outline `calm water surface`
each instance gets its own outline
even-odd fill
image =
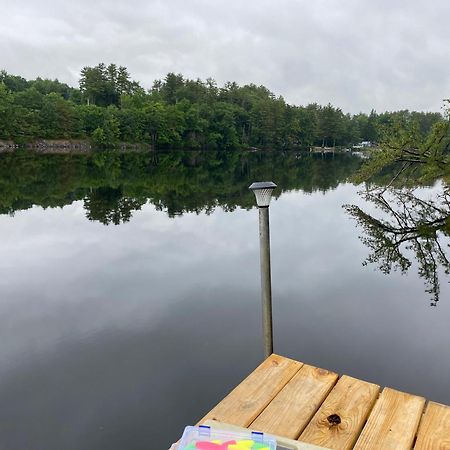
[[[114,172],[107,161],[91,163],[41,155],[41,160],[28,156],[3,158],[0,227],[0,447],[10,450],[115,449],[165,449],[178,437],[185,425],[195,422],[263,359],[259,282],[258,212],[245,188],[256,179],[272,179],[281,186],[271,206],[271,221],[275,352],[301,361],[417,394],[444,403],[450,403],[450,359],[448,355],[450,299],[448,280],[443,279],[438,307],[432,307],[414,262],[407,274],[384,275],[373,266],[362,267],[369,249],[357,238],[362,232],[341,206],[350,203],[375,212],[357,193],[359,188],[344,181],[360,163],[349,158],[320,160],[306,157],[241,156],[232,162],[194,160],[150,160],[116,161]]]

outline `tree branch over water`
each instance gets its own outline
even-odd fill
[[[365,181],[368,187],[366,191],[360,192],[361,197],[381,212],[380,217],[374,217],[355,205],[343,205],[347,212],[363,229],[365,234],[361,238],[362,242],[370,248],[371,252],[363,264],[375,263],[385,275],[396,269],[405,274],[412,265],[412,254],[417,261],[419,276],[424,279],[427,293],[431,294],[431,305],[436,306],[440,295],[439,273],[450,274],[449,248],[450,226],[450,117],[447,105],[444,119],[435,125],[427,137],[421,137],[416,124],[412,122],[392,128],[386,133],[379,152],[364,166],[355,179],[360,182]],[[433,183],[437,180],[441,180],[438,192],[434,192],[431,198],[423,199],[417,186]],[[374,177],[385,169],[399,166],[394,175],[384,186],[374,183]]]

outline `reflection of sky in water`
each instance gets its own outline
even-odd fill
[[[108,227],[86,220],[81,201],[60,209],[34,208],[11,217],[0,216],[0,273],[0,402],[5,406],[0,413],[0,447],[41,449],[162,448],[188,424],[194,422],[262,359],[259,287],[259,262],[257,210],[215,211],[211,216],[188,214],[172,219],[149,204],[134,214],[130,223]],[[271,204],[271,221],[275,351],[302,361],[449,403],[448,377],[450,366],[447,350],[450,303],[449,286],[444,278],[439,307],[431,309],[422,283],[413,267],[406,277],[397,273],[387,276],[361,264],[368,251],[358,239],[360,231],[340,206],[344,203],[361,203],[352,185],[342,185],[332,192],[307,195],[296,192],[286,193]]]

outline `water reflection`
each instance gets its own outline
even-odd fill
[[[137,199],[124,196],[122,187],[115,188],[107,186],[94,189],[85,196],[84,201],[84,206],[86,210],[86,216],[89,220],[98,221],[105,225],[111,224],[118,225],[122,223],[128,222],[131,218],[134,211],[140,210],[142,206],[146,203],[146,199]]]
[[[280,189],[276,195],[294,189],[300,189],[306,192],[323,191],[334,188],[347,179],[360,165],[360,159],[344,155],[340,158],[326,160],[307,154],[274,152],[270,153],[230,152],[225,153],[209,152],[173,152],[166,153],[97,153],[93,155],[37,155],[28,153],[0,155],[0,213],[11,213],[38,205],[45,208],[68,205],[77,200],[83,200],[87,218],[106,224],[117,224],[129,221],[135,212],[147,202],[154,204],[158,210],[164,210],[171,217],[190,212],[210,214],[218,206],[227,211],[234,211],[236,207],[251,208],[255,204],[247,186],[256,179],[276,179]]]
[[[26,152],[0,155],[0,214],[10,214],[38,205],[44,207],[61,207],[82,199],[87,219],[107,225],[117,225],[128,222],[147,203],[153,204],[157,210],[166,212],[171,218],[190,212],[211,214],[217,206],[228,212],[240,207],[249,209],[255,206],[247,185],[257,179],[276,179],[279,186],[274,197],[292,190],[300,190],[306,193],[334,189],[349,178],[361,165],[360,158],[344,155],[334,158],[323,158],[305,153],[285,152],[172,152],[129,153],[121,154],[110,152],[95,153],[91,155],[38,155]],[[449,264],[445,240],[449,235],[448,226],[449,207],[448,192],[441,186],[437,187],[434,200],[421,199],[415,194],[414,177],[410,172],[401,171],[400,183],[411,186],[407,189],[378,187],[361,193],[362,198],[380,210],[385,216],[378,218],[355,205],[347,205],[346,209],[365,231],[363,241],[372,252],[364,263],[375,263],[384,274],[396,269],[406,274],[414,258],[418,264],[418,274],[425,280],[426,290],[431,295],[431,304],[435,306],[440,296],[439,272],[449,274]],[[391,185],[392,173],[385,170],[377,179],[378,186]]]
[[[436,306],[440,296],[440,276],[450,274],[450,263],[448,254],[450,231],[450,189],[439,184],[432,191],[426,190],[399,188],[377,188],[360,193],[365,201],[373,204],[380,213],[371,215],[358,206],[346,204],[345,208],[363,229],[365,234],[360,239],[372,251],[363,264],[375,263],[383,273],[388,274],[393,270],[399,270],[405,274],[411,266],[414,258],[418,268],[418,274],[424,280],[427,292],[431,297],[431,306]]]
[[[411,270],[406,276],[393,272],[388,280],[379,271],[361,270],[361,262],[367,255],[367,247],[357,240],[358,233],[341,204],[356,205],[369,216],[379,218],[376,204],[357,195],[358,187],[344,182],[359,166],[359,160],[348,157],[322,160],[309,155],[236,153],[223,155],[194,153],[73,156],[0,155],[0,240],[0,403],[5,406],[0,412],[0,448],[78,449],[167,448],[186,424],[195,422],[262,360],[257,213],[249,184],[256,179],[274,179],[280,187],[271,206],[271,231],[275,348],[278,353],[321,367],[421,395],[442,403],[450,403],[448,350],[450,302],[440,301],[439,315],[423,301],[423,281]],[[449,298],[449,286],[441,284],[441,298]]]

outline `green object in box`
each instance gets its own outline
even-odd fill
[[[276,440],[277,443],[276,450],[327,450],[326,448],[317,446],[310,444],[302,442],[289,439],[284,437],[278,436],[273,436]],[[233,431],[249,431],[248,429],[220,422],[213,420],[208,420],[204,422],[204,425],[210,426],[212,429],[216,429]]]
[[[178,445],[178,450],[271,450],[276,450],[277,446],[276,440],[272,437],[264,433],[244,429],[242,430],[230,430],[214,428],[207,425],[202,425],[197,427],[190,426],[186,427],[180,442]]]

